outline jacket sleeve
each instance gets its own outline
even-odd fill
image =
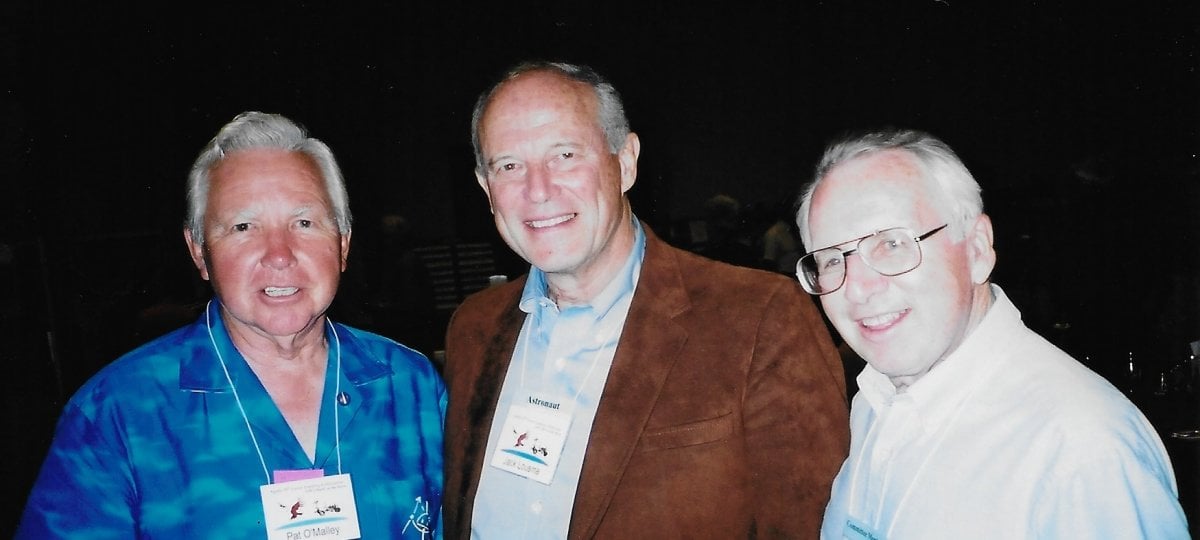
[[[755,520],[759,538],[817,538],[833,480],[848,452],[849,424],[842,364],[821,318],[810,298],[790,283],[780,285],[763,308],[749,371],[744,407],[747,457],[757,512]]]

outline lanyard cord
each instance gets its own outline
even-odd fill
[[[227,381],[230,385],[235,401],[243,419],[260,462],[267,484],[271,484],[271,477],[264,457],[234,383],[213,334],[211,322],[211,299],[205,308],[206,318],[206,326],[213,349],[221,365]],[[333,334],[336,347],[336,380],[335,401],[340,394],[341,370],[341,350],[340,339],[335,328],[327,318],[325,322]],[[340,448],[340,426],[338,408],[335,403],[334,410],[335,446],[338,474],[342,474],[342,464]]]
[[[578,405],[578,400],[592,375],[600,357],[608,347],[608,343],[623,326],[623,320],[621,325],[613,324],[605,338],[600,344],[594,356],[588,371],[584,378],[581,382],[572,400],[572,412]],[[530,341],[537,338],[532,333],[531,319],[533,318],[533,313],[527,315],[521,334],[526,335],[526,339],[522,348],[521,369],[521,387],[525,388],[525,377],[528,353],[530,346]],[[615,347],[613,353],[615,360]]]
[[[342,474],[342,458],[340,448],[340,432],[339,405],[336,400],[342,395],[341,390],[341,349],[340,338],[335,328],[327,317],[326,324],[334,336],[336,365],[334,402],[333,404],[335,439],[335,449],[338,474]]]

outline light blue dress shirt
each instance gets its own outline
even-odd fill
[[[565,538],[569,527],[574,498],[589,440],[591,427],[633,295],[645,251],[645,235],[635,218],[635,243],[630,255],[619,273],[588,305],[574,306],[561,310],[549,299],[545,274],[534,266],[531,270],[518,307],[528,314],[517,342],[499,399],[489,436],[486,458],[474,504],[471,536],[482,539],[507,538]],[[572,420],[556,471],[549,485],[491,466],[499,440],[509,435],[501,431],[513,405],[528,405],[532,397],[559,404],[570,413]]]

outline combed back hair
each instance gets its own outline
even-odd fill
[[[861,134],[850,135],[832,143],[827,147],[815,170],[812,180],[804,189],[799,199],[796,220],[802,240],[808,250],[824,247],[811,245],[811,234],[808,224],[812,198],[816,189],[833,168],[844,162],[887,150],[902,150],[913,156],[926,179],[931,179],[938,189],[940,201],[932,201],[948,220],[949,232],[957,239],[963,238],[970,225],[984,211],[980,186],[954,151],[944,142],[925,132],[914,130],[888,129]]]
[[[258,149],[277,149],[300,153],[312,159],[320,172],[334,212],[339,231],[344,235],[350,233],[352,220],[347,193],[343,177],[332,152],[325,143],[309,136],[306,130],[295,122],[281,115],[251,111],[242,113],[221,128],[215,137],[205,146],[196,159],[189,173],[187,194],[188,216],[184,226],[191,231],[194,241],[202,246],[204,242],[204,224],[211,173],[227,156],[239,151]]]
[[[620,95],[615,88],[606,78],[587,66],[556,62],[536,61],[524,62],[509,70],[500,80],[478,97],[473,110],[471,124],[471,136],[476,162],[476,172],[486,178],[486,165],[481,146],[479,131],[479,124],[485,110],[499,89],[505,84],[523,74],[536,71],[554,72],[567,78],[590,86],[595,93],[598,105],[598,115],[597,122],[604,132],[609,151],[617,154],[624,144],[630,132],[629,124]]]

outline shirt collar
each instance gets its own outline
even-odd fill
[[[222,357],[234,383],[250,372],[243,358],[231,341],[221,313],[221,302],[214,298],[188,332],[181,334],[179,339],[188,341],[189,348],[192,352],[180,361],[180,387],[184,390],[200,392],[229,392],[229,384],[220,361]],[[337,338],[328,324],[325,328],[325,335],[331,354],[335,352],[339,342],[341,347],[341,369],[347,381],[356,386],[387,375],[391,372],[390,368],[370,353],[348,327],[335,323]],[[220,353],[220,359],[216,353],[218,349]],[[211,339],[208,331],[211,327]]]
[[[622,297],[631,293],[636,285],[645,251],[645,234],[639,220],[632,218],[635,237],[631,252],[622,268],[597,296],[587,304],[596,319],[602,319]],[[555,304],[549,297],[545,272],[535,266],[531,266],[530,273],[523,290],[519,305],[520,309],[527,313],[533,313],[536,308],[557,308]]]

